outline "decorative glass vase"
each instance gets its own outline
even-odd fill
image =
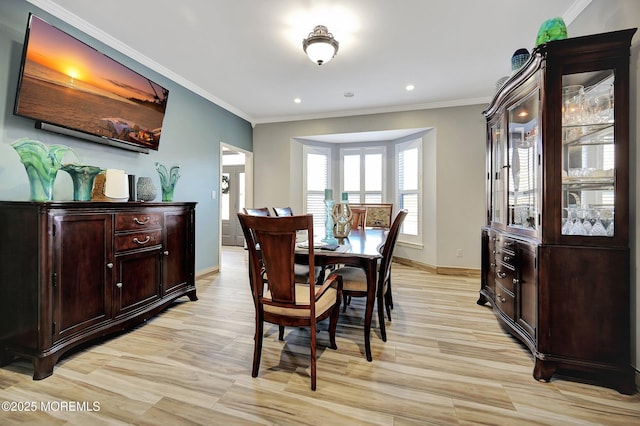
[[[80,164],[70,163],[62,166],[60,169],[70,174],[73,183],[74,193],[74,201],[87,201],[91,200],[91,196],[94,183],[96,176],[103,171],[100,167]]]
[[[180,176],[179,172],[180,166],[178,165],[172,166],[168,171],[165,166],[161,164],[156,162],[155,165],[160,177],[162,193],[162,201],[169,202],[173,200],[173,196],[175,185]]]
[[[321,241],[327,244],[337,244],[338,242],[334,236],[334,222],[332,214],[334,204],[334,200],[329,199],[325,199],[324,202],[326,209],[325,232],[325,237]]]
[[[157,195],[157,191],[150,177],[140,177],[137,182],[136,189],[137,195],[137,199],[141,201],[153,201]]]
[[[345,238],[349,235],[352,225],[352,212],[349,206],[348,201],[348,193],[344,192],[340,203],[335,204],[332,210],[332,215],[335,222],[335,229],[334,233],[335,237],[340,238]]]
[[[41,142],[25,138],[12,142],[12,147],[16,150],[26,170],[30,185],[30,201],[53,201],[53,189],[58,170],[62,167],[61,160],[69,152],[73,152],[72,148],[62,145],[52,145],[48,146]]]

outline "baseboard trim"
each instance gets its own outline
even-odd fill
[[[481,278],[481,271],[478,269],[465,268],[447,267],[437,267],[437,273],[443,275],[452,275],[463,276],[471,278]]]
[[[196,271],[195,276],[196,279],[200,279],[203,278],[208,275],[214,274],[219,272],[220,270],[219,266],[214,266],[212,267],[206,268],[202,270]]]
[[[403,265],[417,268],[431,273],[443,275],[455,275],[476,278],[480,278],[482,272],[478,269],[449,267],[440,267],[426,264],[408,259],[394,256],[393,261]]]
[[[437,269],[433,266],[418,262],[408,259],[395,256],[393,258],[393,262],[407,266],[412,267],[432,273],[437,274]]]

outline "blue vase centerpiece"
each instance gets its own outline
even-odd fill
[[[181,166],[177,165],[172,166],[169,170],[163,165],[156,162],[155,165],[156,169],[159,174],[161,183],[162,195],[162,201],[168,202],[173,201],[173,195],[176,184],[180,176],[179,170]]]

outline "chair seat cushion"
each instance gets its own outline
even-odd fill
[[[333,273],[342,276],[343,280],[343,291],[367,291],[367,283],[365,271],[362,268],[345,266],[337,269],[332,272]]]
[[[330,309],[335,305],[337,298],[337,290],[330,286],[316,302],[315,308],[316,310],[316,317],[318,317]],[[309,317],[310,315],[309,309],[284,308],[267,304],[263,304],[264,311],[273,314],[300,317]],[[309,285],[296,283],[296,305],[308,305],[310,300],[310,289]],[[271,298],[270,292],[267,289],[263,296],[266,300]]]

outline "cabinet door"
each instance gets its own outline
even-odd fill
[[[575,237],[573,242],[585,237],[591,239],[591,245],[599,237],[603,239],[614,239],[616,234],[615,219],[620,212],[616,209],[618,195],[624,198],[627,194],[618,194],[617,181],[616,156],[622,153],[623,145],[618,144],[614,130],[615,122],[615,74],[613,69],[596,72],[588,72],[564,75],[562,91],[563,106],[562,115],[562,213],[561,235]],[[625,155],[624,162],[628,161]]]
[[[165,213],[164,222],[165,226],[163,267],[162,272],[162,285],[163,296],[193,283],[192,269],[193,261],[191,257],[193,241],[192,222],[192,215],[190,211],[169,211]]]
[[[109,263],[112,256],[112,216],[108,214],[64,214],[52,216],[53,266],[52,276],[53,326],[53,342],[109,320],[112,314],[110,285],[113,265]]]
[[[160,268],[161,256],[159,248],[130,254],[116,255],[116,277],[113,295],[115,316],[121,316],[135,310],[142,309],[146,306],[156,301],[160,298]]]
[[[519,262],[517,282],[517,322],[530,337],[534,342],[536,338],[538,298],[537,271],[537,264],[536,247],[528,244],[518,243],[517,250],[517,257]]]
[[[539,130],[539,91],[537,88],[508,108],[508,146],[507,159],[508,163],[507,186],[507,194],[508,212],[506,220],[509,227],[515,230],[535,234],[541,224],[539,196],[540,157],[538,140]]]
[[[481,259],[482,265],[481,286],[481,290],[493,299],[495,284],[494,278],[495,274],[495,237],[493,233],[483,228],[482,233],[482,246]]]
[[[490,196],[488,200],[489,206],[489,222],[494,226],[499,226],[504,225],[505,216],[504,209],[504,172],[506,169],[506,139],[503,122],[504,118],[502,114],[498,114],[496,118],[489,124],[489,131],[490,157],[488,167],[488,175],[489,179],[488,186],[490,192]]]

